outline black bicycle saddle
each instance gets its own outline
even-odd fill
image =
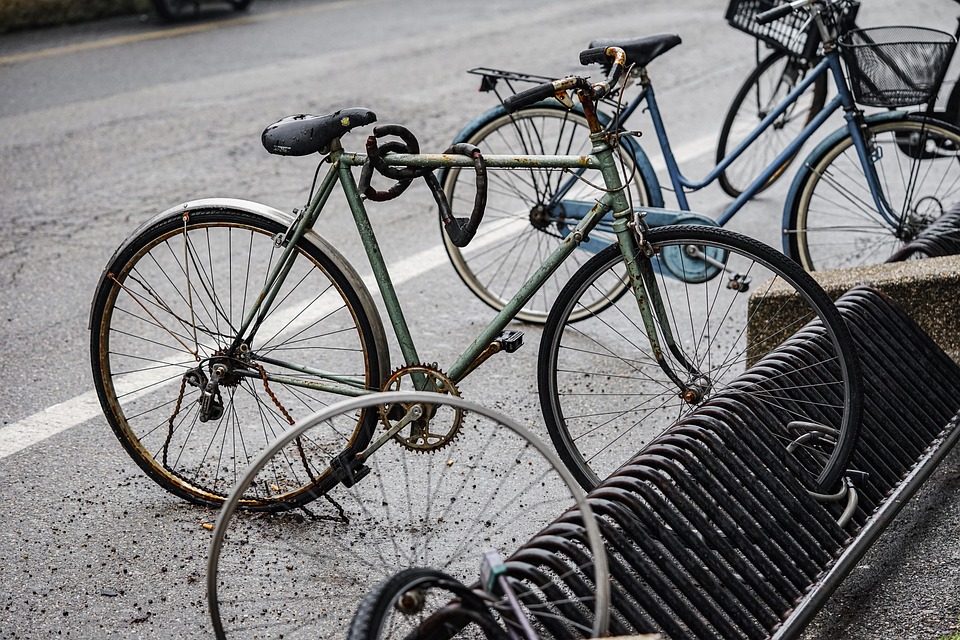
[[[681,43],[681,38],[675,34],[659,34],[640,38],[600,39],[592,41],[589,45],[590,48],[609,47],[613,46],[623,49],[626,54],[628,64],[634,64],[638,67],[645,67],[653,60]]]
[[[286,117],[268,126],[262,133],[262,142],[267,151],[272,154],[287,156],[302,156],[317,152],[322,154],[327,153],[331,142],[354,128],[376,122],[376,116],[371,110],[364,108],[347,108],[331,114],[319,116],[302,114]]]

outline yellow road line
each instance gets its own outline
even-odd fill
[[[45,49],[37,51],[0,57],[0,66],[100,49],[168,38],[173,38],[231,26],[250,24],[295,15],[314,13],[337,8],[350,4],[357,4],[356,0],[344,0],[339,2],[325,3],[311,7],[274,12],[253,16],[233,18],[202,24],[189,25],[145,33],[128,35]]]

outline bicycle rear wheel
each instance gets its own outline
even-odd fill
[[[94,381],[104,413],[123,447],[151,479],[179,497],[202,504],[219,505],[252,460],[297,417],[305,416],[343,397],[323,386],[333,378],[354,380],[354,391],[381,386],[386,342],[374,304],[357,293],[362,281],[318,241],[305,238],[298,243],[291,268],[267,315],[261,316],[255,338],[232,347],[238,331],[284,248],[278,240],[289,224],[245,210],[213,206],[172,211],[137,232],[112,258],[97,289],[91,310],[91,356]],[[311,500],[331,486],[331,478],[312,474],[311,467],[350,446],[362,446],[374,427],[375,415],[344,416],[336,427],[292,444],[286,458],[278,459],[270,479],[251,486],[240,502],[244,507],[281,509]],[[207,386],[218,377],[216,390]]]
[[[498,312],[595,203],[601,193],[594,185],[604,185],[598,170],[588,170],[577,176],[561,169],[532,168],[528,170],[488,171],[489,184],[486,217],[468,248],[457,248],[441,230],[446,250],[457,273],[472,292]],[[463,141],[479,147],[484,154],[523,155],[586,155],[590,153],[589,127],[584,116],[558,105],[537,105],[512,114],[502,113],[487,122]],[[543,323],[561,287],[580,266],[615,238],[611,231],[598,228],[558,269],[516,315],[516,319],[533,323]],[[476,188],[474,171],[451,168],[443,178],[443,187],[454,215],[467,218],[472,210]],[[616,148],[634,206],[650,205],[649,191],[635,165],[628,141]],[[597,298],[593,311],[606,305],[606,298]],[[624,290],[623,286],[614,285],[610,297]]]
[[[795,456],[820,488],[831,487],[839,479],[856,438],[861,403],[859,367],[850,335],[835,306],[813,279],[785,256],[756,241],[720,228],[679,225],[653,229],[644,235],[656,253],[650,262],[665,311],[655,326],[661,340],[668,329],[676,340],[676,350],[662,346],[667,366],[685,385],[684,390],[659,366],[634,296],[625,296],[606,311],[571,324],[568,317],[587,299],[608,288],[608,281],[623,279],[624,259],[618,246],[610,247],[586,264],[562,291],[541,338],[538,373],[541,404],[550,435],[564,461],[584,487],[593,487],[684,416],[721,394],[763,403],[784,419],[781,425],[768,425],[786,447],[795,440],[799,422],[826,426],[836,433],[834,439],[799,449]],[[746,379],[747,369],[769,378],[764,358],[772,349],[816,341],[823,355],[806,355],[802,375],[776,374],[768,384]]]
[[[863,129],[865,141],[877,174],[883,194],[895,217],[893,221],[886,220],[877,209],[852,137],[845,135],[819,156],[809,161],[794,188],[795,193],[785,234],[785,250],[808,271],[876,264],[884,261],[960,200],[960,129],[945,123],[915,115],[896,120],[870,123]]]
[[[575,507],[578,511],[570,516],[588,544],[570,539],[585,560],[578,562],[559,554],[568,575],[545,568],[543,584],[526,587],[539,595],[554,588],[572,603],[574,611],[556,609],[553,598],[544,596],[540,607],[527,606],[532,619],[541,615],[562,620],[564,628],[575,637],[596,637],[606,630],[609,582],[599,529],[578,485],[553,452],[514,421],[453,395],[393,390],[345,401],[307,418],[276,441],[253,463],[223,506],[215,530],[208,563],[207,598],[217,638],[343,638],[356,607],[371,585],[401,570],[414,567],[438,569],[469,586],[478,580],[482,551],[495,548],[505,559],[548,523]],[[337,485],[307,511],[266,514],[238,511],[238,498],[269,475],[291,443],[358,411],[377,411],[386,424],[419,407],[426,418],[414,422],[414,427],[449,435],[440,446],[410,448],[409,427],[366,458],[367,475],[356,469],[353,486]],[[586,597],[574,598],[563,582],[575,575],[593,587]]]
[[[716,158],[718,164],[756,129],[760,123],[804,78],[809,70],[809,64],[778,49],[762,60],[746,79],[733,100],[724,120],[719,137]],[[719,183],[724,192],[734,198],[739,196],[797,136],[811,119],[825,106],[827,88],[827,77],[824,73],[789,108],[785,113],[766,129],[743,154],[719,175]],[[785,172],[795,155],[780,166],[772,177],[761,188],[758,193],[771,186]]]

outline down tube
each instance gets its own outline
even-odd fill
[[[592,232],[603,216],[612,209],[611,201],[614,194],[606,193],[572,231],[545,260],[537,270],[526,282],[449,369],[448,374],[452,379],[459,382],[470,372],[472,363],[489,346],[547,279],[572,252],[583,242],[587,241],[589,232]]]

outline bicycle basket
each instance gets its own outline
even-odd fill
[[[774,48],[809,61],[815,60],[819,55],[821,40],[819,31],[806,12],[798,11],[765,25],[757,24],[756,15],[785,3],[786,0],[730,0],[725,17],[730,26],[753,36]],[[820,12],[825,24],[834,33],[843,33],[852,26],[860,5],[857,0],[840,0],[825,4]]]
[[[893,108],[927,103],[935,99],[941,81],[955,49],[956,40],[950,33],[919,27],[895,26],[854,30],[845,35],[840,44],[855,101],[862,105],[887,108]]]

